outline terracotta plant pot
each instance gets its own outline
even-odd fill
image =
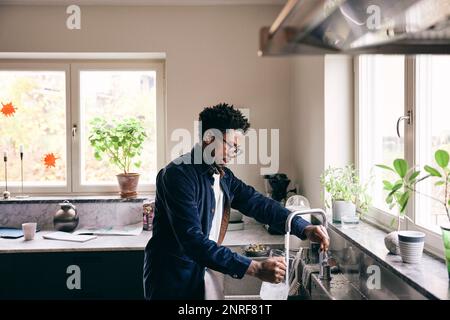
[[[129,173],[125,174],[118,174],[117,177],[120,189],[120,194],[122,198],[133,198],[137,196],[137,189],[139,178],[139,174],[135,173]]]

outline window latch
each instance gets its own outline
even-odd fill
[[[72,129],[72,138],[76,138],[75,137],[77,133],[77,125],[75,124],[73,124]]]
[[[401,122],[406,120],[407,122],[407,124],[411,124],[412,114],[411,110],[409,110],[406,116],[402,116],[398,118],[396,128],[398,137],[401,138],[400,129],[400,124]]]

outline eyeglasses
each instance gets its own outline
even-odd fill
[[[242,154],[242,150],[237,144],[233,144],[229,142],[224,139],[223,138],[223,142],[228,146],[229,150],[233,150],[231,156],[237,156],[241,154]]]

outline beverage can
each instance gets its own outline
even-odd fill
[[[153,223],[154,211],[155,206],[154,205],[154,201],[148,199],[143,202],[143,230],[149,231],[152,230]]]

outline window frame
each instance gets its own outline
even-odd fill
[[[165,59],[68,59],[46,60],[20,60],[2,59],[0,63],[0,70],[15,71],[64,71],[66,83],[66,180],[66,186],[37,186],[30,187],[24,186],[24,193],[34,196],[45,195],[116,195],[119,190],[118,184],[114,185],[81,185],[81,158],[79,153],[81,148],[80,133],[80,99],[79,71],[90,70],[150,70],[156,72],[156,114],[157,170],[164,165],[166,158],[166,95]],[[147,184],[139,183],[137,191],[141,193],[155,193],[155,184]],[[10,186],[9,189],[13,195],[21,192],[21,187]],[[72,139],[72,131],[73,125],[77,125],[77,133]]]
[[[412,117],[410,124],[403,123],[403,129],[405,153],[405,159],[414,166],[416,165],[416,138],[416,124],[415,117],[417,108],[416,99],[416,56],[405,56],[405,100],[404,112],[405,116],[410,110]],[[425,249],[432,254],[443,257],[444,253],[442,243],[441,234],[416,224],[415,213],[416,194],[412,194],[406,212],[407,215],[412,221],[403,218],[401,230],[411,230],[420,231],[426,234],[425,243]],[[363,81],[361,71],[361,67],[359,62],[360,56],[354,57],[354,86],[355,90],[354,94],[355,128],[355,165],[358,170],[361,166],[360,158],[361,158],[360,142],[362,134],[361,127],[360,90]],[[397,229],[390,225],[393,215],[383,210],[374,207],[370,207],[368,212],[363,219],[387,231],[394,231]],[[395,126],[395,122],[391,125]]]
[[[67,134],[68,128],[70,127],[71,119],[70,100],[71,102],[70,81],[70,67],[67,63],[57,62],[24,61],[23,61],[0,61],[0,71],[65,71],[66,109],[66,182],[66,186],[45,186],[35,187],[37,186],[30,187],[24,185],[24,193],[32,195],[43,194],[61,194],[70,193],[71,189],[72,179],[70,164],[72,150],[69,137]],[[9,190],[13,195],[21,192],[21,186],[9,186]]]

